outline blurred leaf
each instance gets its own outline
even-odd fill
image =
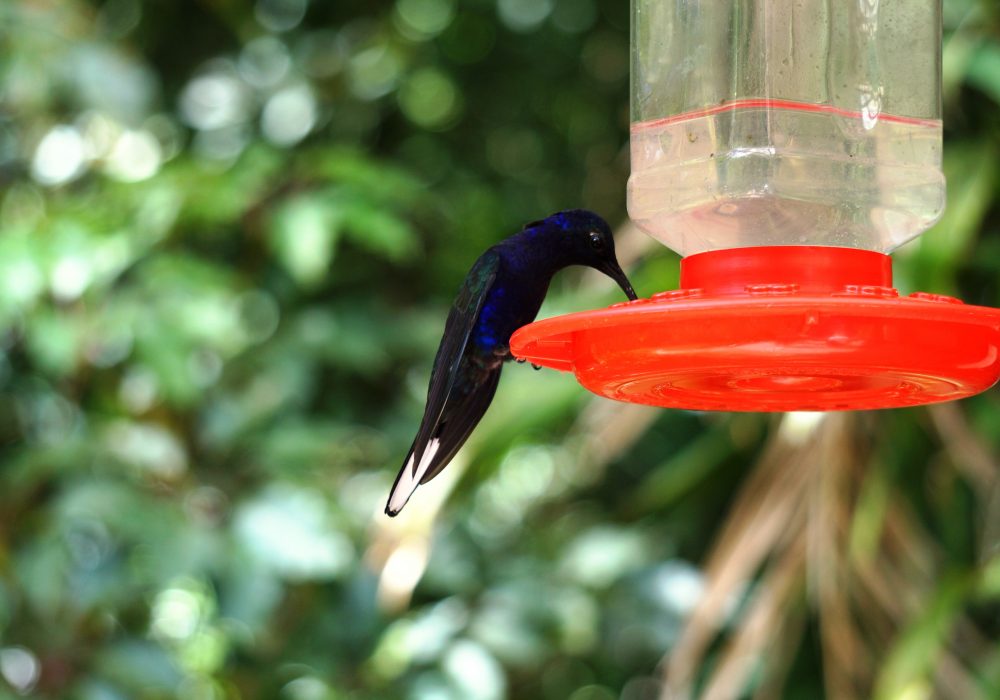
[[[280,261],[302,287],[313,287],[324,279],[334,254],[338,231],[333,204],[325,196],[314,194],[286,200],[274,214],[271,232],[271,243]]]
[[[35,313],[30,319],[26,332],[26,341],[30,352],[42,371],[58,377],[70,374],[76,367],[80,354],[83,331],[78,318],[68,313],[46,310]]]
[[[858,506],[855,511],[851,525],[850,546],[851,557],[868,565],[878,551],[878,545],[882,537],[885,520],[891,494],[892,486],[883,464],[875,463],[862,483]]]
[[[340,211],[346,233],[360,246],[374,253],[382,255],[394,262],[403,262],[417,250],[416,234],[407,222],[378,207],[356,200],[352,202],[344,202]]]
[[[702,480],[706,478],[735,451],[729,436],[728,425],[719,425],[698,436],[675,453],[665,462],[648,473],[643,482],[638,485],[627,498],[627,510],[631,513],[645,513],[669,507]]]
[[[908,628],[904,630],[889,652],[877,678],[874,696],[875,700],[896,700],[914,689],[930,687],[933,672],[941,650],[946,647],[956,618],[973,582],[968,576],[954,574],[943,578],[923,611]]]
[[[378,203],[396,210],[414,205],[426,191],[422,183],[410,173],[389,162],[373,159],[370,155],[340,147],[318,149],[308,156],[307,164],[318,175],[338,185],[347,185],[351,191],[361,192]]]
[[[143,687],[154,693],[156,688],[161,692],[172,689],[181,683],[182,677],[179,671],[161,648],[149,642],[126,642],[111,646],[98,653],[95,665],[102,675],[127,687]]]
[[[972,57],[967,70],[966,78],[968,82],[979,89],[992,98],[996,105],[1000,105],[1000,42],[994,41],[984,41],[978,47]]]
[[[944,172],[948,182],[948,204],[940,221],[919,239],[919,245],[901,257],[907,266],[912,267],[912,283],[922,290],[933,290],[938,293],[957,293],[953,271],[956,265],[969,254],[984,218],[990,209],[997,179],[996,153],[992,145],[954,144],[945,151]]]

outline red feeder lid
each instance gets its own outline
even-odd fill
[[[773,246],[710,251],[681,260],[681,288],[600,310],[577,313],[535,322],[518,330],[511,339],[512,354],[533,363],[574,373],[581,384],[593,392],[617,400],[691,410],[769,411],[870,409],[919,405],[967,397],[986,390],[1000,379],[1000,309],[964,305],[959,299],[922,292],[901,299],[892,285],[890,256],[861,249],[803,246]]]

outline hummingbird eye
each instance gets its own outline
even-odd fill
[[[594,250],[599,251],[603,250],[605,246],[604,238],[600,232],[594,231],[589,233],[589,238],[591,246]]]

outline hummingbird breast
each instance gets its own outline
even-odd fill
[[[533,321],[538,312],[545,294],[545,289],[537,290],[534,284],[520,284],[509,283],[495,285],[490,291],[477,320],[472,336],[472,343],[475,347],[476,354],[484,360],[491,356],[501,361],[511,359],[509,348],[509,341],[512,334],[521,327]]]

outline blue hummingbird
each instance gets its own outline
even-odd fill
[[[448,464],[483,417],[493,399],[504,362],[513,359],[508,343],[513,332],[535,319],[555,272],[572,265],[585,265],[603,272],[616,281],[630,300],[638,298],[616,258],[612,233],[607,223],[594,212],[570,209],[526,225],[523,230],[488,249],[474,264],[465,279],[448,316],[432,370],[425,411],[415,439],[392,488],[385,511],[388,516],[397,516],[417,487],[438,475]]]

